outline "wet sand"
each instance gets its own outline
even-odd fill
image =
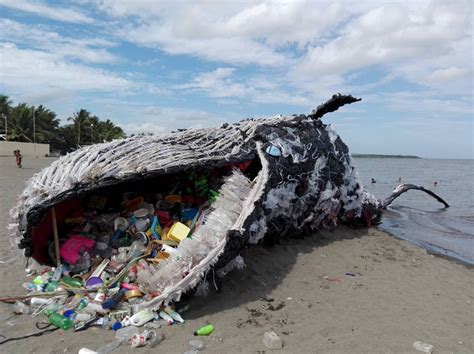
[[[354,230],[339,226],[334,232],[324,231],[301,240],[288,240],[270,249],[255,247],[249,249],[245,257],[246,267],[242,270],[235,270],[224,279],[218,292],[212,288],[209,296],[190,298],[191,310],[182,315],[188,321],[183,325],[166,327],[159,330],[167,338],[153,350],[145,348],[133,349],[124,344],[113,352],[165,352],[182,353],[189,349],[188,343],[195,329],[209,322],[217,328],[211,336],[202,338],[206,352],[222,353],[231,352],[258,352],[269,351],[262,342],[264,332],[273,330],[283,339],[284,347],[279,352],[300,353],[320,352],[345,353],[416,352],[412,347],[414,341],[422,341],[434,345],[434,353],[474,353],[474,284],[473,269],[453,261],[428,254],[425,250],[393,237],[375,228]],[[77,352],[82,347],[94,349],[114,339],[114,332],[93,328],[80,333],[57,331],[53,333],[0,345],[0,352],[45,353]],[[0,261],[5,261],[13,256],[8,238],[8,211],[15,203],[16,197],[23,189],[27,178],[52,161],[47,159],[24,159],[24,169],[17,169],[13,158],[0,157]],[[44,317],[17,316],[7,319],[13,315],[11,305],[0,303],[0,340],[36,332],[35,322],[43,321]],[[0,296],[26,294],[21,285],[27,279],[24,275],[24,259],[20,256],[10,263],[0,263]]]

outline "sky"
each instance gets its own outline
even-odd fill
[[[473,6],[471,1],[319,1],[206,1],[96,0],[42,1],[0,0],[0,93],[9,96],[14,103],[42,104],[56,112],[63,123],[76,111],[83,108],[103,119],[111,119],[129,134],[144,132],[163,133],[179,128],[209,127],[246,118],[307,113],[336,93],[350,94],[363,100],[322,118],[335,129],[353,153],[412,154],[430,158],[474,158],[473,135]]]

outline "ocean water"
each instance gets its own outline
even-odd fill
[[[420,191],[408,191],[394,201],[384,214],[380,228],[398,237],[409,241],[433,252],[455,258],[469,264],[474,264],[474,160],[420,159],[364,158],[355,158],[354,162],[366,189],[378,198],[386,198],[399,183],[397,179],[402,178],[402,183],[411,183],[423,186],[435,192],[448,202],[450,207],[446,208],[430,196]],[[372,178],[376,179],[376,183],[371,183]],[[439,183],[434,187],[435,181]]]

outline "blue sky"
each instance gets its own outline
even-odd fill
[[[43,104],[56,112],[63,121],[82,107],[104,119],[110,119],[124,128],[127,133],[150,132],[162,133],[176,128],[212,126],[245,118],[309,112],[333,94],[339,92],[361,97],[362,102],[348,106],[326,117],[354,153],[412,154],[436,158],[473,158],[473,9],[470,1],[337,1],[192,1],[110,0],[40,1],[0,0],[0,92],[9,96],[16,103]]]

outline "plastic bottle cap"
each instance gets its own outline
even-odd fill
[[[111,329],[112,327],[112,330],[116,331],[120,329],[121,327],[122,329],[122,324],[119,322],[115,322],[114,324],[113,322]]]
[[[74,310],[66,310],[63,314],[64,317],[70,318],[75,312]]]

